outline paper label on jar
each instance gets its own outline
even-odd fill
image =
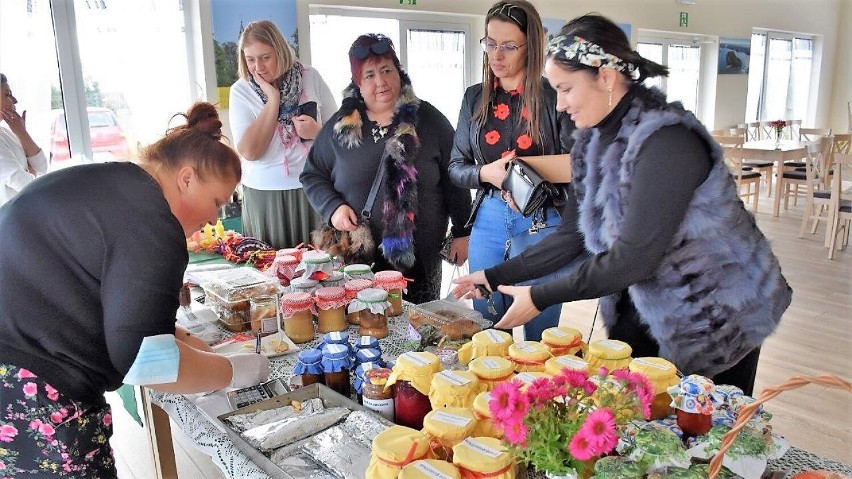
[[[269,333],[273,333],[278,331],[278,321],[276,317],[271,317],[273,318],[268,318],[261,320],[261,334]]]
[[[500,364],[496,360],[488,358],[482,360],[482,363],[486,368],[491,369],[499,369],[501,368]]]
[[[499,334],[500,333],[492,329],[489,329],[485,331],[485,332],[489,339],[493,342],[497,344],[501,344],[501,343],[505,342],[505,338]]]
[[[554,329],[549,330],[549,334],[552,334],[553,336],[562,337],[567,337],[568,335],[569,334],[559,329]]]
[[[369,350],[362,350],[360,354],[364,357],[368,359],[372,359],[378,357],[378,355],[375,351]]]
[[[394,398],[386,399],[372,399],[365,396],[362,396],[363,405],[367,408],[379,413],[382,416],[392,422],[394,421],[395,415]]]
[[[638,358],[633,360],[635,363],[657,369],[663,371],[668,371],[672,368],[670,366],[649,361],[643,358]]]
[[[335,341],[341,341],[342,339],[341,333],[339,332],[332,332],[328,334],[330,335],[329,338]]]
[[[371,343],[372,336],[361,336],[360,339],[360,345],[363,346],[369,346]]]
[[[433,413],[432,418],[438,421],[460,427],[466,427],[470,423],[471,419],[469,418],[456,415],[448,413],[441,411]]]
[[[516,346],[518,350],[529,353],[533,353],[537,351],[535,347],[529,343],[525,343],[521,342],[523,343],[516,343]]]
[[[330,353],[340,353],[348,350],[345,345],[337,344],[329,344],[325,346]]]
[[[419,461],[414,467],[419,471],[429,478],[440,479],[453,479],[452,477],[440,471],[429,463],[424,461]]]
[[[492,458],[496,458],[502,454],[502,452],[493,448],[473,439],[469,438],[463,441],[464,445],[473,450]]]
[[[539,377],[527,372],[523,372],[516,375],[515,378],[521,381],[526,384],[530,384],[531,383]]]
[[[623,350],[624,346],[610,340],[601,340],[600,343],[601,344],[607,348],[612,350],[619,351]]]
[[[470,379],[464,377],[452,371],[446,370],[441,372],[437,374],[445,380],[456,386],[463,386],[469,383]]]
[[[579,370],[584,370],[588,368],[588,363],[585,361],[575,356],[561,356],[556,359],[555,362],[561,365],[572,369]]]
[[[417,354],[413,352],[408,352],[403,355],[409,360],[419,366],[427,366],[431,363],[429,361]]]

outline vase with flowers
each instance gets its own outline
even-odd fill
[[[775,149],[780,149],[780,144],[782,137],[783,131],[787,124],[785,120],[779,120],[770,121],[769,124],[770,127],[774,128],[775,132]]]
[[[565,369],[553,377],[537,379],[528,385],[515,381],[500,383],[491,393],[490,408],[494,422],[503,429],[509,448],[520,460],[553,478],[579,478],[591,476],[594,463],[597,459],[614,451],[619,438],[618,429],[632,420],[650,417],[650,406],[654,398],[654,388],[644,375],[618,369],[611,374],[603,367],[598,374],[590,377],[586,372]]]

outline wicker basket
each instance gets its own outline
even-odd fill
[[[724,435],[720,449],[713,458],[710,464],[709,479],[716,479],[721,469],[725,453],[730,449],[740,432],[747,424],[762,404],[785,391],[799,388],[808,384],[815,384],[832,388],[843,389],[852,394],[852,383],[830,374],[825,374],[816,376],[796,376],[777,386],[764,389],[755,402],[741,409],[733,428]]]

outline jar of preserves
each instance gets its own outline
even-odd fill
[[[549,359],[545,362],[545,371],[552,376],[555,376],[559,374],[565,369],[587,373],[589,372],[589,367],[588,362],[581,358],[571,355],[560,356]]]
[[[372,453],[369,465],[365,472],[364,476],[373,479],[397,479],[403,467],[426,456],[429,449],[429,440],[421,431],[402,426],[392,426],[375,436],[372,445]]]
[[[498,356],[483,356],[472,360],[468,365],[470,372],[474,373],[479,379],[479,391],[491,391],[499,383],[511,379],[514,375],[514,363],[506,358]]]
[[[319,282],[316,280],[304,277],[293,278],[290,282],[290,290],[293,292],[304,292],[312,295],[314,291],[318,288]]]
[[[349,343],[349,333],[345,331],[339,332],[331,332],[324,334],[321,341],[317,348],[321,350],[324,345],[336,344],[345,346],[349,352],[350,358],[354,358],[354,349]]]
[[[347,297],[350,301],[350,302],[356,298],[359,291],[372,287],[372,281],[364,279],[354,279],[344,283],[344,288],[346,291]],[[360,324],[360,315],[359,311],[351,312],[347,309],[346,319],[349,324],[358,325]]]
[[[303,292],[291,292],[283,295],[281,302],[281,312],[283,319],[284,331],[291,340],[295,343],[303,343],[308,342],[314,339],[314,326],[313,319],[315,311],[315,307],[313,298],[310,294]]]
[[[435,374],[432,379],[430,386],[429,398],[433,410],[451,407],[471,407],[475,396],[479,393],[480,385],[478,377],[473,373],[469,371],[461,371],[445,370]]]
[[[581,352],[585,344],[582,339],[582,333],[574,328],[564,327],[554,327],[545,329],[542,333],[542,338],[541,343],[548,348],[553,356],[574,355]]]
[[[549,349],[539,342],[533,341],[523,341],[512,344],[508,349],[508,353],[509,359],[515,363],[515,371],[520,373],[525,371],[538,372],[543,372],[545,369],[545,361],[551,357]]]
[[[403,292],[407,292],[407,281],[401,272],[390,270],[377,272],[374,277],[374,287],[383,289],[388,292],[388,300],[390,303],[390,308],[386,315],[390,316],[400,316],[403,312],[402,302],[403,298]]]
[[[678,376],[676,366],[672,363],[662,358],[656,357],[643,357],[639,358],[634,358],[629,364],[628,369],[632,372],[643,374],[649,381],[654,389],[654,399],[651,405],[651,420],[663,419],[672,413],[671,402],[671,398],[668,394],[668,388],[677,385],[680,380]]]
[[[343,287],[345,283],[345,279],[343,273],[339,271],[333,271],[328,277],[320,280],[320,285],[324,287]]]
[[[348,312],[359,312],[360,316],[360,327],[359,334],[372,336],[379,339],[387,337],[389,333],[387,318],[385,314],[389,306],[389,303],[387,298],[388,294],[385,290],[374,288],[368,288],[358,292],[356,298],[351,302],[347,308]]]
[[[453,456],[453,447],[471,435],[476,425],[476,420],[471,408],[455,407],[450,407],[431,411],[423,419],[423,431],[430,440],[431,449],[429,457],[452,462]]]
[[[435,354],[428,352],[407,352],[398,357],[388,381],[389,386],[396,384],[395,405],[396,423],[420,430],[423,425],[423,418],[432,408],[428,395],[433,375],[442,369],[440,360]]]
[[[324,384],[324,379],[322,362],[322,352],[318,349],[308,349],[300,351],[296,364],[293,370],[293,376],[300,376],[300,386],[306,386],[317,383]]]
[[[352,368],[352,363],[348,348],[346,346],[338,344],[329,344],[322,347],[322,360],[324,379],[325,385],[342,395],[348,398],[351,392],[350,381],[350,372]]]
[[[314,292],[315,299],[318,312],[318,330],[322,333],[346,331],[348,325],[345,318],[345,314],[344,310],[348,303],[345,291],[343,287],[321,287]]]
[[[251,330],[255,335],[265,336],[277,332],[279,327],[279,322],[278,301],[277,296],[261,296],[250,298],[250,305]]]
[[[304,248],[300,248],[294,247],[292,248],[285,248],[281,249],[276,252],[276,257],[284,256],[287,255],[295,257],[301,263],[303,253],[307,250]]]
[[[329,278],[334,271],[334,266],[332,257],[328,253],[321,251],[305,251],[302,256],[302,261],[297,270],[305,270],[301,277],[319,280]]]
[[[713,397],[715,386],[714,382],[706,377],[694,374],[680,378],[679,383],[669,388],[667,392],[672,399],[672,405],[675,409],[677,424],[686,436],[699,436],[707,433],[712,428],[712,415],[714,410]]]
[[[492,437],[470,437],[453,447],[453,462],[462,474],[462,477],[498,479],[516,479],[515,457],[507,449],[506,445],[499,440]]]
[[[494,423],[490,407],[491,396],[490,392],[482,392],[475,397],[473,404],[473,409],[474,415],[477,420],[477,424],[472,434],[474,436],[482,436],[502,439],[504,435],[503,429]]]
[[[356,349],[355,360],[356,364],[359,364],[367,362],[371,362],[379,364],[384,364],[382,357],[382,353],[377,349]]]
[[[347,281],[355,279],[364,279],[368,280],[372,282],[374,275],[369,265],[363,264],[351,264],[344,267],[343,270],[344,275]]]
[[[377,363],[369,362],[366,362],[357,364],[354,370],[353,389],[355,390],[359,404],[362,403],[363,386],[365,379],[365,375],[369,370],[382,368],[383,366]]]
[[[445,461],[434,459],[427,459],[415,461],[402,468],[397,479],[432,479],[436,478],[445,479],[461,479],[462,477],[457,467],[450,463]]]
[[[289,254],[282,254],[280,249],[276,254],[276,256],[270,268],[283,286],[289,286],[295,275],[295,271],[300,262],[297,257]]]
[[[378,413],[390,421],[394,421],[394,386],[387,383],[392,370],[385,368],[374,368],[364,372],[364,379],[362,391],[362,402],[364,406]]]
[[[588,350],[585,358],[589,364],[590,370],[595,371],[602,367],[606,368],[610,371],[621,369],[627,369],[632,359],[632,347],[625,342],[616,340],[607,339],[591,342],[588,346]]]
[[[464,344],[458,351],[458,358],[462,365],[466,365],[473,359],[485,356],[493,356],[506,357],[508,354],[508,348],[514,342],[511,334],[506,332],[494,329],[488,329],[478,332],[473,335],[470,341]]]
[[[355,344],[356,351],[363,349],[373,349],[378,350],[381,354],[381,347],[377,338],[368,335],[364,335],[359,338]]]

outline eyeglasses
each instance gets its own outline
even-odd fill
[[[489,53],[493,53],[498,50],[505,54],[512,54],[520,50],[525,44],[518,45],[513,43],[499,45],[495,42],[490,40],[486,38],[480,39],[480,44],[483,52]]]
[[[352,53],[357,59],[362,60],[366,59],[370,54],[371,52],[376,55],[383,55],[392,49],[392,44],[390,39],[386,37],[380,37],[376,42],[368,46],[366,45],[360,45],[352,48]]]

